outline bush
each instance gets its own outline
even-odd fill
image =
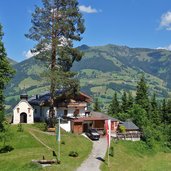
[[[0,153],[6,153],[12,151],[14,148],[12,146],[6,145],[8,146],[5,146],[0,149]]]
[[[19,123],[18,126],[17,131],[19,132],[23,132],[24,130],[21,123]]]
[[[61,141],[61,144],[65,145],[65,141]]]
[[[50,118],[52,117],[48,118],[46,121],[46,125],[47,123],[48,128],[55,128],[55,126],[57,122],[57,118],[56,117]]]
[[[74,157],[78,157],[78,153],[74,151],[70,151],[69,154],[69,156]]]
[[[114,148],[111,146],[109,150],[109,154],[112,158],[114,155]]]
[[[126,131],[126,130],[125,126],[121,125],[120,127],[119,125],[119,130],[121,133],[125,133]]]

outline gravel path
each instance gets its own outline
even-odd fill
[[[100,171],[99,166],[100,168],[100,164],[104,161],[103,159],[105,156],[107,149],[107,142],[105,137],[101,138],[100,137],[99,141],[93,141],[93,148],[91,154],[89,156],[81,165],[77,170],[78,171]]]

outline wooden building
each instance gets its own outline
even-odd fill
[[[87,131],[87,129],[92,128],[94,128],[102,134],[105,129],[105,120],[106,120],[110,119],[111,121],[111,132],[115,133],[117,130],[119,122],[117,119],[111,117],[100,112],[96,112],[92,111],[93,112],[90,112],[89,116],[85,117],[77,118],[73,118],[71,121],[71,130],[73,133],[77,133],[80,134]]]

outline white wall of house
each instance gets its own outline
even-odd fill
[[[74,111],[77,109],[79,109],[79,115],[77,116],[81,117],[85,116],[85,112],[87,108],[86,107],[78,108],[70,108],[62,107],[56,108],[55,106],[55,117],[61,116],[60,117],[64,116],[64,111],[67,110],[67,117],[73,117],[74,115]],[[49,107],[39,106],[33,106],[34,110],[34,118],[38,119],[39,118],[40,120],[44,120],[49,117]]]
[[[31,105],[25,100],[22,100],[14,107],[13,112],[13,124],[17,124],[21,122],[20,119],[21,114],[24,113],[25,113],[27,117],[26,119],[26,123],[31,124],[35,123],[34,122],[33,109]]]
[[[84,107],[82,108],[69,108],[59,107],[57,110],[57,115],[59,116],[63,116],[64,115],[64,111],[67,110],[67,117],[73,117],[74,115],[74,111],[77,109],[79,109],[79,115],[80,117],[85,116],[85,108]]]
[[[66,122],[68,123],[61,123],[60,126],[61,128],[68,132],[71,132],[71,121]]]

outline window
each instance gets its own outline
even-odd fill
[[[28,113],[30,113],[30,108],[28,108]]]
[[[75,109],[74,113],[74,117],[77,117],[78,116],[80,111],[78,110],[80,109]]]
[[[20,108],[17,108],[17,113],[19,113],[20,112]]]
[[[64,116],[67,116],[68,112],[68,110],[64,110]]]

